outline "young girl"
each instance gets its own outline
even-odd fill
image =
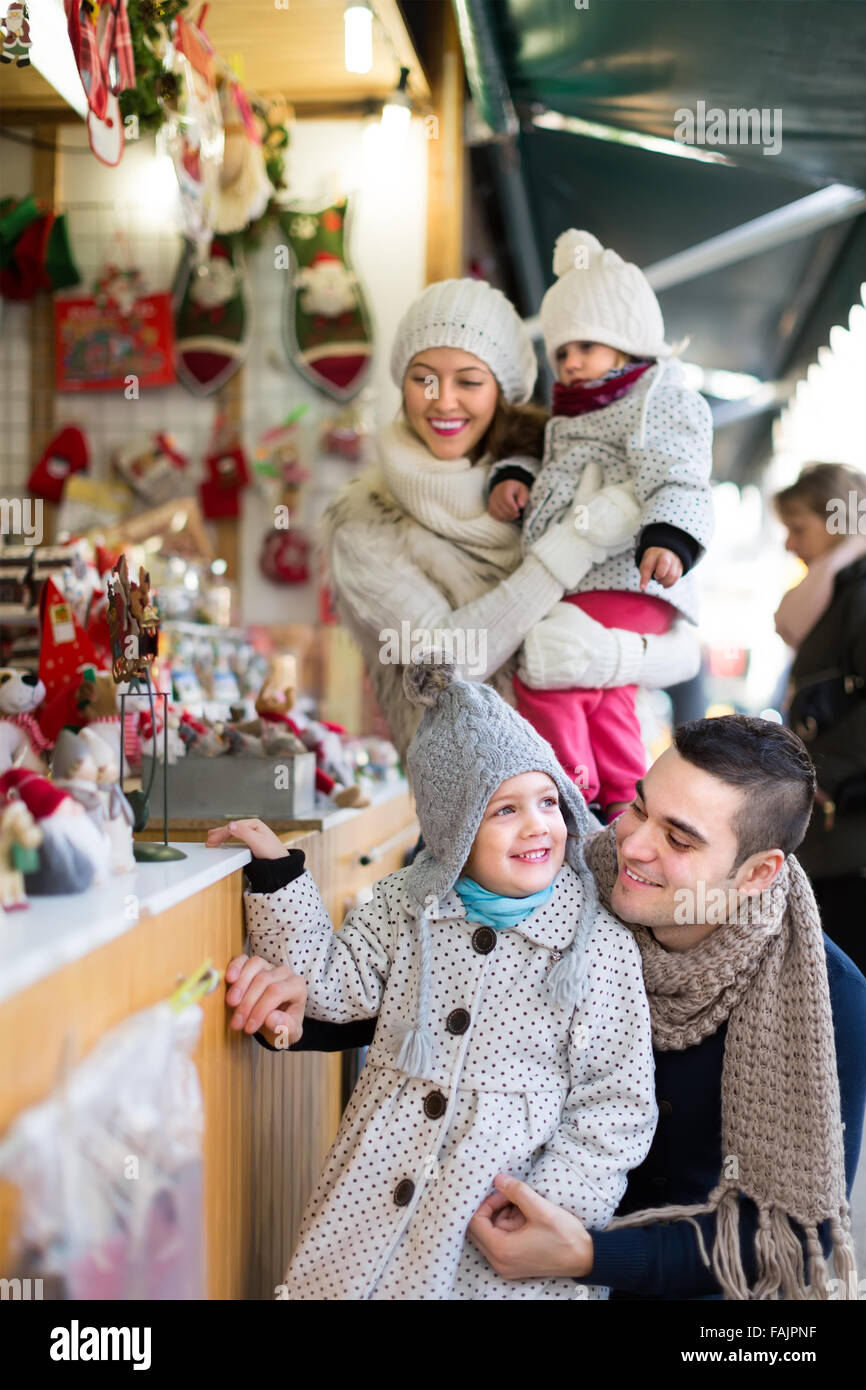
[[[575,586],[563,572],[566,600],[606,627],[625,629],[645,635],[667,632],[678,612],[696,622],[695,594],[686,573],[700,557],[711,537],[711,413],[703,397],[685,386],[683,370],[664,341],[664,325],[657,299],[644,275],[587,232],[571,230],[559,237],[553,258],[557,280],[544,297],[540,313],[547,354],[557,378],[541,467],[534,481],[524,459],[492,468],[488,509],[496,519],[515,520],[524,506],[523,543],[530,548],[564,517],[591,469],[598,471],[609,496],[621,485],[619,504],[626,515],[633,490],[636,549],[608,556],[597,564],[589,546],[585,575]],[[635,684],[605,689],[544,689],[544,671],[534,661],[534,651],[543,639],[549,652],[558,631],[569,642],[568,614],[553,613],[526,642],[523,667],[533,687],[518,677],[513,683],[519,709],[550,742],[567,773],[579,782],[589,802],[598,799],[610,818],[633,799],[636,781],[645,769],[645,755],[634,705]]]
[[[517,1175],[597,1229],[610,1221],[625,1188],[627,1172],[647,1155],[656,1119],[649,1020],[639,956],[632,937],[599,903],[579,845],[588,827],[585,805],[543,741],[489,686],[454,680],[452,666],[409,666],[405,679],[407,697],[425,708],[407,756],[425,847],[412,864],[377,883],[370,903],[351,912],[335,933],[299,850],[288,851],[273,836],[273,858],[254,860],[244,904],[253,952],[276,965],[289,965],[308,982],[308,1016],[340,1023],[379,1016],[373,1044],[306,1212],[281,1295],[293,1300],[579,1298],[587,1295],[571,1280],[505,1281],[466,1240],[466,1226],[502,1169]],[[208,843],[221,843],[228,830],[212,831]],[[592,1285],[589,1297],[603,1298],[607,1291]]]

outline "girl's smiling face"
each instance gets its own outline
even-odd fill
[[[563,864],[567,837],[567,830],[560,808],[556,785],[546,773],[531,771],[506,780],[501,784],[488,803],[468,858],[461,872],[488,890],[503,896],[522,897],[541,891],[553,881]]]
[[[410,363],[403,384],[404,408],[411,427],[435,457],[445,460],[464,458],[482,440],[492,422],[499,399],[499,388],[493,373],[480,359],[462,350],[451,348],[433,348],[417,353]]]

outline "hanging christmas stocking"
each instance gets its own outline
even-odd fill
[[[187,243],[173,290],[175,310],[175,365],[178,378],[196,396],[212,395],[238,370],[246,355],[248,344],[248,317],[243,270],[228,238],[214,237],[209,252],[200,269],[195,268],[196,251],[192,243]]]
[[[293,266],[289,273],[284,324],[284,340],[288,356],[297,370],[316,387],[337,400],[348,400],[360,390],[372,361],[372,332],[361,285],[346,258],[347,201],[343,199],[316,214],[289,210],[280,215],[280,224],[292,252]]]
[[[59,431],[47,445],[29,478],[27,488],[34,496],[53,503],[60,502],[67,478],[74,473],[86,470],[88,463],[88,446],[83,432],[76,426],[67,426]]]

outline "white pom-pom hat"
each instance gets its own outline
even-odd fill
[[[531,396],[537,373],[537,363],[531,339],[517,311],[503,293],[485,281],[467,278],[440,281],[429,286],[412,303],[398,325],[391,354],[391,376],[402,392],[406,371],[413,357],[424,350],[442,347],[458,348],[479,358],[493,373],[506,400],[513,404],[526,402]]]
[[[661,358],[670,356],[673,350],[664,340],[664,321],[657,298],[645,276],[635,264],[625,262],[613,249],[603,247],[595,236],[584,230],[569,229],[558,237],[554,250],[553,269],[558,278],[545,295],[541,305],[540,318],[548,359],[556,370],[555,351],[569,341],[590,341],[602,344],[638,358]]]

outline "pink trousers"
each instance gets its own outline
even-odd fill
[[[551,745],[566,774],[579,786],[587,802],[599,801],[603,809],[615,802],[633,800],[636,783],[646,769],[646,757],[635,708],[636,685],[613,688],[572,688],[560,690],[534,690],[515,677],[513,683],[518,710]],[[670,604],[651,595],[602,591],[569,595],[564,601],[571,602],[607,628],[617,627],[640,633],[657,634],[667,632],[677,614]]]

